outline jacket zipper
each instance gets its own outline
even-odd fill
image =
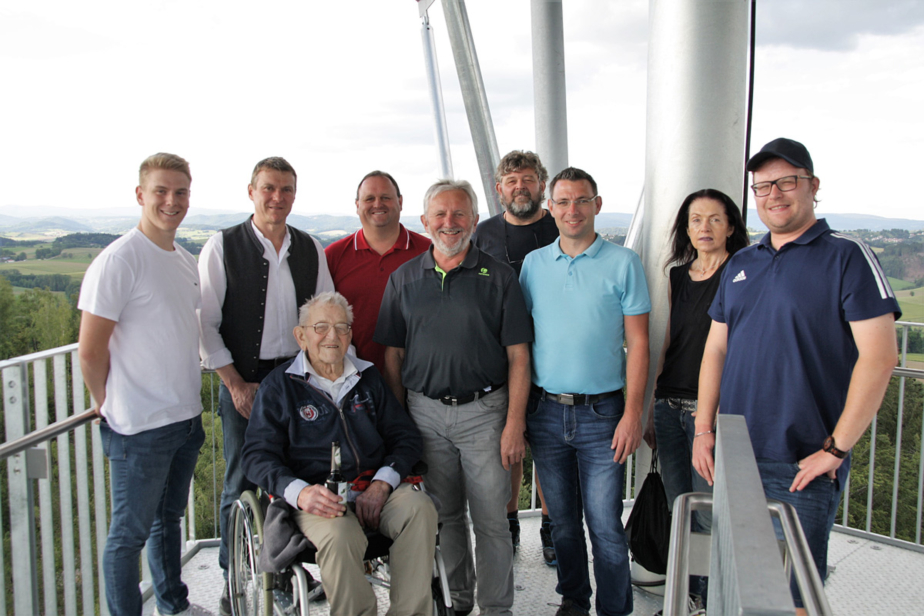
[[[357,475],[360,471],[361,465],[361,459],[355,446],[350,437],[350,433],[342,407],[337,407],[338,412],[344,432],[344,436],[354,456]],[[330,399],[328,396],[313,386],[305,379],[296,375],[290,374],[289,377],[297,381]],[[344,398],[345,402],[349,398]]]

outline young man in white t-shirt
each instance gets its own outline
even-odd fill
[[[102,564],[110,614],[141,616],[142,599],[139,587],[139,556],[146,543],[158,615],[206,613],[187,601],[187,588],[180,578],[181,518],[185,509],[189,487],[204,435],[201,423],[200,378],[196,308],[201,304],[196,260],[174,241],[176,230],[188,211],[191,179],[188,163],[178,155],[157,153],[141,164],[136,197],[142,209],[140,224],[105,249],[90,265],[83,282],[78,306],[82,311],[79,341],[79,360],[84,379],[97,405],[103,449],[111,464],[112,518]]]

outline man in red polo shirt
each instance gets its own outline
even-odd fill
[[[355,201],[362,228],[354,233],[328,246],[325,251],[330,271],[336,290],[346,297],[354,310],[353,339],[358,357],[373,362],[380,372],[384,372],[384,347],[372,341],[384,292],[390,274],[400,266],[428,249],[431,241],[424,236],[406,229],[400,222],[403,199],[396,181],[390,174],[377,170],[366,174],[359,184]]]

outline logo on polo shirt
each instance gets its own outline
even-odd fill
[[[733,278],[733,283],[735,283],[746,280],[746,275],[744,270],[742,270]]]
[[[488,269],[483,267],[484,268],[480,268],[480,272],[479,270],[478,274],[484,276],[488,276],[490,275],[488,271]]]
[[[299,414],[304,420],[309,421],[314,421],[318,419],[319,415],[319,410],[315,406],[311,405],[307,405],[299,408]]]

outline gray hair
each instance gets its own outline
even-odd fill
[[[478,213],[477,197],[471,184],[464,180],[444,179],[439,180],[430,187],[426,192],[424,196],[424,216],[427,215],[430,202],[441,193],[450,191],[459,190],[464,191],[467,195],[471,203],[473,215],[477,217]]]
[[[323,292],[314,296],[305,302],[299,310],[299,326],[306,326],[308,323],[311,309],[318,305],[326,304],[341,308],[345,311],[348,323],[352,324],[354,318],[353,311],[346,298],[338,292]]]
[[[539,181],[545,183],[548,179],[548,172],[539,159],[538,155],[530,151],[513,150],[504,156],[499,163],[495,172],[495,181],[499,183],[502,182],[504,176],[514,172],[532,169],[536,172]]]

